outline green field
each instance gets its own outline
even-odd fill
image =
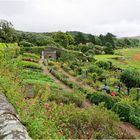
[[[115,51],[115,55],[95,55],[94,58],[99,61],[111,61],[113,64],[114,65],[122,69],[129,68],[140,68],[140,48],[129,48],[125,49],[120,49]]]

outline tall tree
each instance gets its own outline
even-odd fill
[[[86,43],[86,40],[84,36],[81,32],[78,32],[75,36],[75,44],[77,44],[77,45],[81,43],[84,44]]]
[[[128,96],[130,92],[130,89],[134,87],[135,88],[140,88],[140,72],[139,71],[134,69],[135,70],[131,69],[126,69],[126,71],[125,69],[121,75],[121,76],[120,80],[126,85],[128,92]]]
[[[0,41],[3,42],[8,42],[6,43],[11,42],[9,43],[16,42],[17,41],[17,37],[15,29],[13,27],[12,23],[5,20],[0,20]]]
[[[58,43],[62,46],[66,48],[68,46],[69,42],[66,34],[62,32],[58,32],[53,35],[54,41]]]
[[[90,34],[88,36],[88,41],[94,44],[95,44],[95,36]]]
[[[66,32],[67,40],[68,38],[68,43],[69,45],[73,45],[75,42],[73,37],[70,33]]]

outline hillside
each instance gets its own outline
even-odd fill
[[[33,139],[134,139],[139,138],[140,134],[140,53],[139,40],[131,39],[122,39],[116,38],[113,34],[109,33],[97,36],[80,32],[59,32],[45,33],[23,32],[14,30],[11,24],[9,26],[8,22],[4,21],[0,29],[0,77],[0,91],[14,107],[21,123],[25,126],[29,135]],[[8,123],[6,132],[12,126]]]

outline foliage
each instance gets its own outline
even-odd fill
[[[93,103],[96,105],[98,105],[103,102],[104,102],[106,107],[109,109],[111,109],[114,105],[116,103],[120,100],[118,97],[113,97],[105,93],[100,93],[94,92],[96,93],[88,94],[87,93],[87,98]]]
[[[50,101],[54,101],[58,104],[62,103],[65,104],[70,104],[74,103],[76,106],[81,107],[82,107],[83,101],[85,100],[85,96],[81,93],[80,92],[76,92],[76,91],[72,93],[66,93],[62,91],[57,90],[57,91],[54,92],[49,95],[48,100]]]
[[[45,46],[36,46],[32,47],[21,47],[21,53],[26,53],[24,52],[33,53],[39,55],[41,55],[41,52],[46,48],[48,47]]]
[[[108,69],[108,70],[112,68],[112,62],[108,61],[98,61],[96,62],[97,66],[98,66],[104,69]]]
[[[28,68],[37,69],[41,69],[41,66],[39,64],[32,62],[26,61],[22,61],[21,63],[23,67]]]
[[[132,115],[130,115],[129,119],[130,123],[137,127],[139,130],[140,128],[140,116]]]
[[[140,72],[137,70],[129,69],[127,69],[123,71],[121,75],[120,80],[125,84],[128,89],[128,95],[129,93],[129,89],[133,87],[140,87]]]
[[[39,60],[40,57],[38,55],[31,53],[23,53],[23,57],[24,56],[37,59]]]
[[[19,42],[24,41],[32,44],[36,46],[48,46],[46,45],[54,46],[58,46],[58,44],[54,42],[53,38],[49,36],[47,36],[47,35],[42,33],[41,35],[41,33],[37,33],[23,32],[17,32],[18,36],[18,38]]]
[[[53,37],[55,42],[59,43],[61,46],[67,47],[68,43],[68,40],[66,34],[62,32],[58,32],[56,33],[55,33]]]
[[[129,117],[132,112],[133,109],[130,104],[128,104],[124,102],[119,102],[117,103],[116,103],[112,109],[112,110],[118,114],[120,116],[118,117],[122,117],[120,118],[125,121],[129,121]]]
[[[0,20],[0,42],[12,43],[17,41],[17,37],[15,29],[13,27],[12,23],[5,20]]]
[[[33,44],[26,41],[20,41],[19,44],[19,46],[26,47],[33,47],[34,45]]]

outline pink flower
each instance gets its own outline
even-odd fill
[[[49,108],[49,104],[45,103],[44,106],[47,111]]]

